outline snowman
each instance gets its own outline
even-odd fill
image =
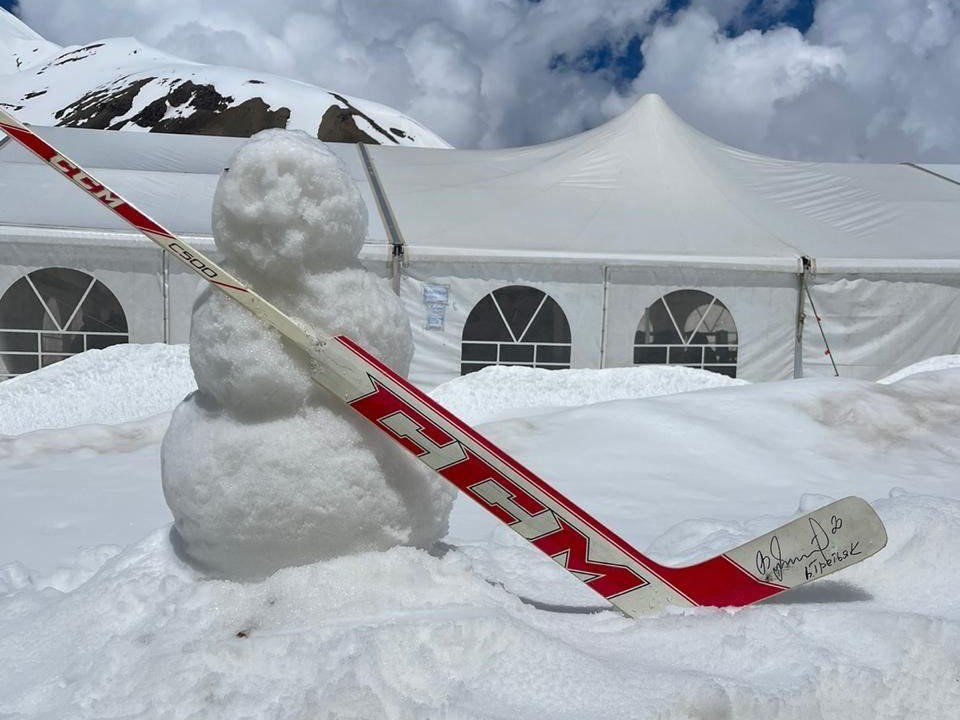
[[[342,402],[311,381],[306,355],[236,302],[209,285],[194,304],[189,355],[199,389],[177,407],[161,447],[163,491],[174,518],[173,536],[182,553],[195,565],[211,575],[236,579],[262,578],[280,568],[401,545],[429,548],[446,533],[454,490]],[[367,215],[358,191],[339,160],[321,143],[300,132],[271,130],[259,133],[237,151],[217,186],[213,210],[214,239],[228,270],[306,328],[333,335],[346,334],[398,373],[406,374],[414,350],[407,315],[385,281],[361,267],[358,258],[366,233]]]

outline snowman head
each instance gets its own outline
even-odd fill
[[[213,231],[216,244],[227,262],[250,281],[258,277],[284,283],[311,275],[354,266],[366,236],[367,212],[357,187],[339,159],[321,142],[300,131],[266,130],[255,135],[238,149],[231,159],[229,169],[221,177],[216,190],[213,207]]]

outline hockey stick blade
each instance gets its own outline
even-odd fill
[[[760,601],[865,559],[882,548],[887,539],[882,523],[867,503],[854,497],[841,500],[715,558],[683,568],[665,567],[642,554],[579,507],[345,336],[321,335],[301,326],[242,282],[118,195],[0,107],[0,128],[77,186],[176,257],[190,269],[247,308],[310,356],[314,380],[353,408],[414,455],[630,617],[655,612],[667,606],[741,606]]]

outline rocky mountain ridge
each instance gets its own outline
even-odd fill
[[[132,38],[111,38],[81,46],[60,47],[43,39],[11,14],[0,10],[0,104],[27,123],[115,130],[202,134],[245,137],[267,128],[301,129],[325,141],[449,148],[449,144],[416,121],[387,106],[266,73],[187,61],[144,45]]]

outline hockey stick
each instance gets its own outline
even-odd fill
[[[274,328],[311,357],[314,380],[341,399],[466,494],[625,613],[633,617],[672,605],[740,606],[754,603],[856,563],[878,552],[887,542],[882,522],[866,501],[853,497],[842,499],[716,557],[682,568],[667,567],[648,558],[345,336],[329,336],[308,331],[241,282],[98,181],[1,108],[0,128],[109,209]]]

